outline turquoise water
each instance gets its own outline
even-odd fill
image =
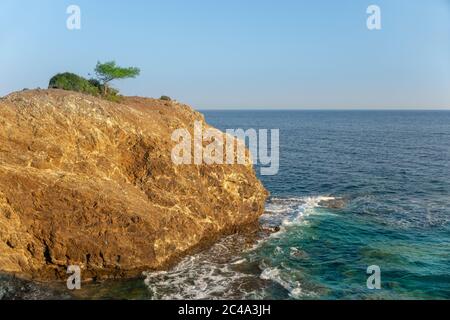
[[[251,242],[243,236],[237,235],[222,240],[210,249],[185,259],[173,269],[165,272],[148,272],[140,279],[92,284],[84,284],[81,291],[70,294],[64,289],[52,293],[52,297],[68,298],[133,299],[437,299],[450,299],[450,112],[381,111],[206,111],[207,122],[221,129],[251,128],[280,129],[280,170],[278,175],[260,177],[271,195],[260,223],[265,228],[277,228],[278,232],[270,234],[261,233],[257,243]],[[367,266],[376,265],[381,268],[381,290],[367,289]],[[343,198],[346,204],[342,209],[332,209],[322,206],[320,200],[328,197]],[[38,289],[31,288],[21,297],[49,298]]]

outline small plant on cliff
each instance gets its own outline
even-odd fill
[[[104,85],[102,85],[100,81],[96,79],[89,79],[89,83],[93,86],[97,88],[98,92],[101,94],[103,98],[111,101],[120,102],[121,100],[121,95],[119,94],[119,90],[110,87],[107,91],[107,95],[103,94],[105,91]]]
[[[66,72],[67,73],[61,73],[56,75],[50,79],[49,84],[49,88],[60,89],[74,91],[88,94],[98,96],[100,93],[99,89],[95,86],[91,84],[88,80],[75,74]]]
[[[163,95],[163,96],[160,97],[160,100],[167,101],[171,101],[171,98],[168,96]]]
[[[116,65],[115,61],[112,61],[104,63],[98,62],[96,66],[95,71],[97,78],[100,83],[102,87],[102,94],[107,97],[109,89],[109,83],[114,80],[120,79],[133,78],[137,77],[140,73],[140,69],[135,67],[130,67],[126,68],[120,67]]]

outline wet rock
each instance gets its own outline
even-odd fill
[[[295,247],[291,247],[290,250],[290,255],[292,258],[301,259],[306,259],[308,258],[308,254],[306,252]]]
[[[33,300],[66,299],[70,299],[71,297],[67,292],[63,292],[54,288],[37,284],[30,281],[23,280],[10,276],[4,275],[0,275],[0,300]]]
[[[261,226],[260,230],[263,236],[268,236],[274,233],[276,233],[280,231],[281,230],[280,226]]]
[[[320,201],[319,204],[320,206],[325,207],[331,209],[341,209],[345,208],[347,203],[346,202],[344,199],[340,198],[331,198],[329,199],[325,199]]]

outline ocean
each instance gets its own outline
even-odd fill
[[[260,177],[271,194],[263,220],[279,220],[283,226],[282,231],[272,236],[257,248],[245,254],[246,263],[258,264],[259,278],[265,280],[264,288],[257,290],[256,297],[286,299],[450,299],[450,111],[207,111],[205,115],[208,122],[219,128],[280,128],[280,169],[278,175]],[[380,266],[381,290],[367,289],[367,267],[372,265]],[[339,210],[332,210],[318,206],[317,198],[330,196],[346,199],[346,206]]]
[[[186,258],[170,271],[145,273],[145,279],[128,280],[87,285],[73,297],[91,299],[299,299],[450,299],[450,112],[444,111],[204,111],[207,122],[220,129],[280,129],[280,169],[276,176],[259,176],[271,194],[261,221],[262,226],[276,228],[277,232],[260,237],[256,243],[249,243],[241,234],[225,238],[208,250]],[[379,266],[381,289],[368,289],[368,266]],[[329,208],[321,205],[321,199],[342,198],[346,205],[339,208]],[[55,296],[70,298],[65,292]]]

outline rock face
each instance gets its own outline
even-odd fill
[[[85,95],[59,90],[39,90],[14,93],[0,100],[0,271],[26,278],[49,280],[66,278],[67,265],[80,265],[83,279],[137,276],[141,271],[164,268],[181,257],[228,234],[236,232],[256,223],[263,210],[267,192],[255,175],[251,165],[188,165],[176,166],[171,159],[171,152],[175,143],[171,139],[172,132],[179,128],[192,128],[194,121],[204,121],[203,116],[186,105],[145,98],[127,98],[121,103],[112,103]]]

